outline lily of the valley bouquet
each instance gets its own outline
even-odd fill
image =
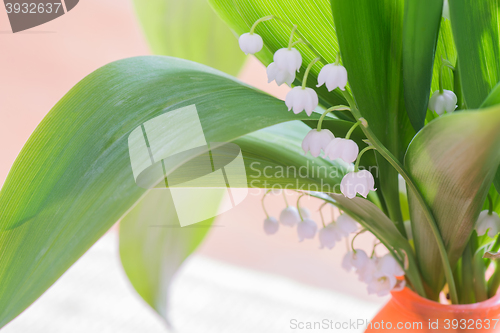
[[[154,228],[148,226],[178,221],[170,193],[137,187],[130,164],[128,136],[148,120],[194,104],[207,142],[232,142],[240,148],[248,175],[248,187],[266,188],[266,197],[280,189],[298,191],[298,203],[286,203],[279,217],[266,216],[263,231],[272,235],[284,227],[295,227],[300,240],[316,239],[323,248],[348,245],[342,266],[367,284],[368,292],[380,295],[410,292],[430,300],[454,304],[480,303],[496,295],[500,282],[500,268],[494,258],[500,247],[500,193],[500,65],[500,38],[497,0],[383,0],[276,0],[209,0],[213,8],[237,35],[242,52],[255,55],[267,68],[268,81],[292,87],[283,102],[208,66],[170,57],[137,57],[112,63],[87,76],[57,103],[33,134],[16,161],[0,193],[0,327],[19,314],[64,273],[107,229],[120,220],[120,255],[126,273],[138,293],[161,314],[166,317],[167,286],[175,270],[202,240],[213,218],[201,223],[199,228]],[[342,213],[332,220],[315,221],[299,202],[305,195],[321,202],[320,211],[335,206]],[[164,145],[176,149],[181,134],[188,133],[193,120],[185,117],[177,123],[179,131],[161,133]],[[362,251],[355,240],[361,233],[373,233],[383,251]],[[266,177],[268,169],[312,170],[302,177],[285,173],[279,177]],[[214,208],[215,200],[188,204],[194,210]],[[164,176],[175,173],[183,164],[163,165]],[[223,57],[226,51],[222,46],[217,52]],[[338,172],[313,172],[320,169]]]

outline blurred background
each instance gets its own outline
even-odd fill
[[[315,239],[299,243],[295,229],[281,227],[277,235],[267,236],[262,227],[265,216],[260,203],[262,193],[254,190],[237,208],[219,216],[209,234],[193,256],[186,261],[173,282],[170,295],[170,319],[177,332],[292,332],[290,320],[304,321],[370,319],[388,299],[368,296],[364,284],[358,281],[354,273],[348,273],[341,269],[342,258],[346,251],[344,244],[337,245],[333,250],[319,249],[319,241]],[[131,0],[82,0],[72,11],[53,21],[23,32],[12,34],[5,10],[0,11],[0,187],[4,181],[16,157],[33,130],[58,100],[73,86],[91,72],[110,62],[129,57],[152,54]],[[9,333],[32,332],[169,332],[165,323],[136,293],[123,272],[118,253],[117,225],[95,245],[38,300],[2,330]],[[250,55],[238,75],[239,79],[280,98],[284,97],[289,88],[267,83],[265,67]],[[282,195],[270,195],[265,201],[271,216],[278,217],[285,204]],[[310,209],[315,220],[320,221],[318,212],[319,202],[303,198],[303,204]],[[356,241],[357,246],[371,251],[374,239],[362,234]],[[287,193],[290,202],[297,198],[293,193]]]

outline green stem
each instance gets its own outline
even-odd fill
[[[421,207],[428,222],[437,244],[441,259],[443,264],[443,268],[450,292],[451,300],[453,304],[458,304],[458,298],[453,276],[453,272],[448,258],[446,249],[437,224],[431,211],[421,193],[403,166],[383,144],[378,140],[369,127],[367,121],[363,118],[358,110],[352,97],[347,91],[341,91],[351,107],[351,111],[356,120],[361,121],[362,125],[361,127],[365,135],[372,145],[377,149],[378,153],[388,161],[402,176],[406,180],[407,185],[414,194]]]
[[[269,215],[265,207],[264,201],[265,197],[269,194],[271,190],[268,190],[264,195],[261,200],[262,207],[264,211],[265,215],[266,213],[266,218],[269,218]]]
[[[481,302],[487,299],[487,286],[485,277],[485,273],[486,269],[483,257],[485,251],[483,250],[478,250],[475,254],[473,258],[473,270],[474,286],[475,302]]]
[[[300,39],[296,41],[291,44],[291,47],[293,47],[298,44],[303,43],[304,43],[302,39]]]
[[[318,122],[317,129],[317,131],[321,131],[322,125],[322,123],[327,114],[333,111],[348,110],[350,110],[350,108],[344,105],[339,105],[328,108],[323,114],[322,114]]]
[[[294,35],[296,30],[297,30],[297,26],[295,25],[293,25],[291,34],[289,40],[288,46],[288,50],[290,50],[292,48],[293,40]]]
[[[488,298],[490,298],[496,295],[499,287],[500,285],[500,266],[496,261],[495,266],[495,270],[493,274],[488,281],[487,288],[488,286]]]
[[[302,89],[304,89],[306,88],[307,78],[312,67],[316,62],[320,60],[320,58],[316,58],[311,61],[306,69],[305,73],[304,73],[302,85]]]
[[[492,215],[493,209],[493,203],[491,195],[488,193],[487,197],[489,202],[489,209],[488,214],[491,215]]]
[[[289,204],[286,197],[285,190],[282,191],[284,200],[286,204],[286,207],[289,207]]]
[[[326,227],[324,220],[324,215],[323,217],[322,209],[326,203],[325,203],[321,206],[320,207],[319,211],[323,227]]]
[[[356,234],[352,239],[351,242],[351,249],[355,254],[356,252],[356,250],[354,248],[354,242],[356,238],[357,237],[361,234],[367,231],[367,229],[363,229],[357,233]]]
[[[455,70],[455,67],[447,60],[442,57],[441,58],[441,64],[439,74],[439,93],[442,94],[443,94],[444,91],[443,86],[443,75],[444,68],[445,66],[449,68],[453,71]]]
[[[300,200],[305,194],[302,194],[298,197],[297,202],[297,208],[301,221],[303,221],[303,217],[301,213],[299,202]]]
[[[350,128],[345,137],[345,139],[350,139],[351,134],[352,134],[355,129],[355,128],[362,122],[358,121]]]
[[[471,272],[473,271],[473,260],[470,247],[470,243],[468,243],[464,251],[462,258],[462,280],[463,293],[461,296],[461,304],[469,304],[474,303],[474,295],[473,291],[474,289],[473,280]]]
[[[354,172],[358,172],[359,168],[359,164],[362,156],[365,152],[369,150],[376,149],[374,146],[367,146],[359,153],[354,167]]]
[[[258,24],[262,22],[270,20],[276,17],[273,16],[275,15],[271,15],[260,18],[256,21],[255,21],[250,30],[250,34],[253,34]]]

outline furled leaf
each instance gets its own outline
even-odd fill
[[[405,159],[405,164],[410,174],[430,208],[436,220],[452,266],[455,266],[465,247],[484,202],[500,160],[500,107],[493,107],[480,111],[455,113],[443,116],[423,128],[415,137],[408,149]],[[424,280],[432,292],[434,299],[444,285],[444,275],[442,264],[434,237],[419,205],[410,190],[409,199],[411,220],[416,252]]]
[[[424,125],[432,79],[435,51],[438,38],[442,14],[443,0],[423,0],[419,1],[405,0],[405,11],[403,35],[403,74],[405,98],[405,106],[412,124],[415,130],[420,130]]]
[[[228,142],[259,129],[290,120],[302,120],[308,118],[304,113],[297,115],[287,112],[283,102],[243,84],[231,77],[208,67],[180,59],[165,57],[139,57],[114,62],[90,74],[67,93],[47,115],[31,136],[13,165],[0,193],[0,327],[4,326],[33,302],[52,284],[107,230],[117,221],[145,194],[146,190],[136,185],[132,171],[128,142],[129,135],[148,120],[194,104],[207,142]],[[183,145],[182,133],[192,133],[190,125],[193,119],[179,121],[176,130],[163,133],[164,149],[176,149]],[[258,151],[252,150],[247,158],[269,160],[268,156],[259,156]],[[166,174],[179,170],[172,167]],[[264,180],[266,176],[262,175],[256,179]]]
[[[168,306],[169,288],[172,278],[182,263],[195,249],[201,242],[212,224],[213,218],[191,226],[181,227],[177,216],[174,202],[169,189],[155,189],[148,192],[144,197],[120,222],[120,258],[125,271],[131,283],[142,298],[169,323],[167,310]],[[202,202],[192,202],[193,209],[204,210],[204,205],[213,203]]]
[[[275,15],[292,25],[296,24],[299,31],[326,62],[331,63],[335,62],[338,51],[337,39],[331,16],[331,10],[328,0],[311,1],[307,0],[279,0],[275,1],[257,0],[209,0],[209,2],[222,19],[239,35],[248,32],[255,21],[264,16]],[[287,46],[292,27],[277,20],[271,20],[260,24],[255,32],[262,36],[265,46],[262,50],[254,55],[265,65],[269,65],[273,60],[273,54],[279,49]],[[317,90],[321,103],[328,106],[347,103],[338,90],[329,93],[324,86],[316,89],[317,77],[322,66],[319,62],[312,67],[308,82],[308,86]],[[297,76],[296,83],[300,83],[306,67],[316,56],[304,43],[296,46],[302,55],[303,61],[302,67]]]
[[[240,50],[237,40],[232,32],[210,7],[207,0],[134,0],[135,9],[153,53],[159,55],[173,56],[201,63],[233,75],[237,74],[245,59],[244,53]]]
[[[474,109],[480,107],[492,88],[500,81],[500,56],[498,8],[498,0],[453,0],[449,1],[451,20],[454,38],[459,60],[459,68],[465,101],[468,108]]]

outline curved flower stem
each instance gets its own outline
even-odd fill
[[[443,71],[445,66],[449,68],[453,71],[455,71],[455,67],[447,60],[442,57],[441,58],[441,64],[439,74],[439,93],[442,94],[443,94],[444,89],[443,88]]]
[[[493,203],[491,195],[488,193],[487,197],[489,202],[489,209],[488,214],[491,215],[492,215],[493,209]]]
[[[350,139],[350,137],[353,132],[358,125],[362,122],[358,121],[350,128],[345,137],[345,139]]]
[[[354,172],[358,172],[359,168],[359,164],[362,156],[365,152],[369,150],[376,149],[374,146],[367,146],[359,153],[354,167]]]
[[[267,195],[272,191],[270,190],[268,190],[263,196],[261,200],[262,207],[267,218],[269,218],[269,215],[265,207],[264,200]]]
[[[375,244],[374,244],[370,258],[374,258],[373,257],[375,254],[375,250],[377,246],[382,244],[383,243],[379,242]]]
[[[361,122],[362,126],[361,127],[364,133],[370,142],[377,150],[379,154],[383,157],[399,172],[406,182],[411,191],[412,191],[423,210],[425,216],[430,226],[438,247],[450,293],[451,300],[453,304],[458,304],[458,298],[452,269],[448,258],[446,249],[438,227],[432,212],[427,204],[420,191],[417,187],[404,167],[382,143],[378,139],[372,132],[368,125],[368,123],[360,114],[351,95],[346,91],[342,91],[343,94],[351,107],[351,111],[356,119]]]
[[[305,194],[302,194],[298,197],[297,202],[297,208],[301,221],[303,221],[303,217],[301,213],[300,208],[299,202],[300,200]]]
[[[354,242],[357,236],[358,236],[363,233],[367,231],[367,229],[362,229],[362,230],[355,234],[356,235],[352,238],[351,243],[351,249],[355,254],[356,252],[356,250],[354,248]]]
[[[282,190],[283,197],[286,204],[287,209],[289,206],[288,199],[287,201],[285,190]]]
[[[293,29],[295,25],[291,24],[292,23],[286,21],[275,15],[270,15],[261,18],[255,22],[252,26],[250,33],[253,33],[254,30],[256,25],[261,22],[273,19],[275,19],[281,22],[292,29]],[[320,58],[320,60],[323,64],[327,64],[328,63],[315,49],[307,40],[298,30],[293,31],[301,41],[303,43],[314,53],[316,57]]]
[[[318,210],[320,215],[323,227],[326,227],[324,220],[324,215],[323,217],[322,208],[328,203],[326,202],[320,206],[319,210]]]
[[[292,43],[291,46],[292,47],[293,47],[298,44],[303,43],[305,44],[303,40],[302,39],[298,39],[298,40]]]
[[[297,25],[293,25],[293,26],[289,40],[288,46],[288,50],[290,50],[292,47],[293,43],[293,39],[295,32],[297,29]]]
[[[306,87],[307,79],[310,71],[312,67],[316,62],[320,60],[320,58],[316,58],[311,61],[306,69],[305,73],[304,73],[302,85],[302,89],[305,89]]]
[[[256,21],[255,21],[250,30],[250,34],[253,34],[258,24],[262,22],[270,20],[276,17],[273,16],[275,15],[271,15],[260,18]]]
[[[317,129],[317,131],[321,131],[322,125],[322,123],[327,114],[333,111],[350,110],[351,110],[350,107],[343,105],[339,105],[328,108],[323,114],[322,114],[318,122]]]

